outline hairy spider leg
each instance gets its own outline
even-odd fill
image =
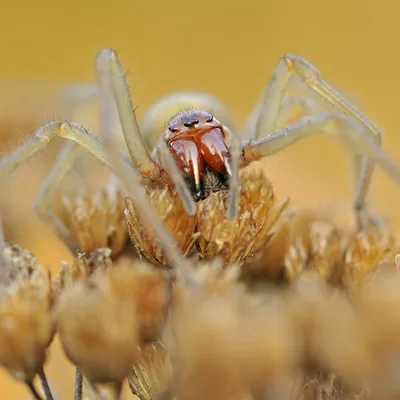
[[[363,134],[357,142],[357,146],[353,146],[354,156],[354,164],[356,183],[356,191],[353,206],[356,211],[362,211],[365,205],[366,195],[369,188],[373,170],[373,166],[372,159],[368,159],[362,151],[363,146],[357,147],[366,136],[372,139],[377,145],[381,145],[381,130],[359,110],[330,85],[321,78],[318,70],[308,62],[299,56],[287,54],[283,56],[275,70],[267,86],[259,108],[258,116],[255,128],[255,136],[257,140],[264,136],[270,134],[276,131],[280,108],[287,84],[291,76],[298,76],[304,84],[316,93],[322,98],[338,109],[339,112],[355,119],[361,125]]]
[[[383,150],[370,136],[366,136],[363,128],[352,119],[342,114],[331,113],[321,114],[322,115],[308,116],[303,118],[298,121],[259,140],[243,143],[242,152],[242,157],[245,162],[259,159],[278,152],[291,145],[297,141],[317,133],[322,133],[335,135],[344,141],[344,142],[352,151],[361,153],[369,158],[370,162],[380,165],[397,184],[400,185],[400,166],[387,155]]]

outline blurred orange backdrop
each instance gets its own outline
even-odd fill
[[[398,127],[400,82],[400,55],[397,50],[400,39],[400,3],[393,0],[338,0],[334,1],[308,0],[218,0],[155,0],[151,1],[119,0],[67,0],[2,0],[0,4],[0,47],[2,51],[0,66],[2,126],[7,126],[16,144],[32,134],[24,122],[25,116],[35,110],[35,122],[41,124],[55,117],[67,118],[47,104],[44,108],[37,107],[54,82],[72,82],[81,83],[94,81],[94,59],[97,51],[106,46],[117,50],[127,71],[139,117],[149,105],[163,95],[174,90],[200,90],[212,93],[229,107],[238,125],[242,124],[259,97],[280,57],[287,52],[302,55],[318,68],[325,79],[346,94],[384,130],[383,148],[400,163]],[[279,196],[290,195],[293,204],[311,208],[326,206],[335,203],[349,212],[352,184],[348,152],[333,138],[313,137],[268,160],[266,164]],[[11,204],[17,204],[19,199],[6,199],[3,209],[6,226],[17,226],[10,230],[8,239],[35,251],[40,262],[57,271],[61,259],[69,259],[69,255],[59,241],[36,219],[30,206],[38,184],[28,176],[36,160],[22,167],[14,179],[1,184],[3,193],[20,193],[24,200],[23,207],[13,214]],[[375,213],[396,223],[400,222],[397,206],[400,199],[400,189],[377,168],[369,198]],[[46,369],[61,399],[72,398],[72,370],[53,346]],[[25,389],[15,385],[5,372],[0,375],[1,398],[28,398]],[[5,154],[10,148],[5,144],[0,153]],[[43,163],[46,158],[44,154],[38,157]]]

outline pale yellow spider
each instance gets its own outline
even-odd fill
[[[71,166],[80,146],[93,155],[118,174],[120,170],[116,166],[118,162],[140,173],[142,183],[149,186],[160,186],[173,183],[182,197],[187,211],[191,214],[195,213],[197,202],[209,196],[211,192],[228,189],[230,182],[238,182],[238,168],[282,150],[297,141],[316,133],[327,133],[337,135],[354,153],[357,182],[354,209],[360,212],[364,206],[374,164],[379,164],[396,182],[400,184],[400,167],[380,148],[381,134],[379,128],[354,106],[320,77],[319,72],[310,64],[299,56],[284,55],[275,70],[262,98],[242,132],[236,134],[232,131],[227,112],[221,104],[208,95],[192,93],[176,93],[161,100],[150,108],[144,119],[146,135],[144,139],[139,128],[125,78],[116,53],[108,48],[99,52],[96,61],[101,112],[102,130],[108,134],[112,131],[113,109],[116,106],[130,159],[110,149],[109,140],[105,144],[87,129],[71,121],[54,121],[40,127],[29,141],[0,162],[0,177],[7,175],[37,151],[43,149],[57,136],[71,140],[64,148],[43,186],[36,201],[36,208],[41,216],[49,215],[49,195]],[[311,114],[281,129],[277,129],[279,118],[289,105],[283,101],[289,79],[294,76],[303,85],[318,95],[321,100],[321,106],[306,98],[289,98],[289,103],[302,103]],[[163,132],[153,129],[164,115],[167,122]],[[146,147],[145,141],[154,145],[154,151],[150,154]],[[59,231],[64,229],[56,218],[52,218]],[[333,111],[323,111],[325,102],[329,103]],[[172,109],[181,111],[172,116],[165,113]],[[230,218],[236,214],[232,210]],[[105,142],[108,136],[102,136]]]

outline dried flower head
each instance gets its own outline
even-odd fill
[[[72,287],[75,282],[86,279],[97,273],[103,273],[114,264],[111,259],[111,250],[107,248],[100,248],[87,255],[83,254],[79,254],[70,265],[66,262],[62,262],[59,275],[53,282],[53,287],[56,294],[60,295],[61,291],[68,287]]]
[[[137,346],[139,342],[139,328],[136,313],[134,298],[124,290],[122,294],[112,286],[105,275],[97,274],[88,280],[77,282],[71,287],[64,290],[61,294],[57,309],[57,323],[60,339],[67,357],[74,363],[91,382],[116,383],[122,382],[129,373],[132,365],[137,357]]]
[[[54,332],[54,327],[51,309],[53,302],[53,296],[49,274],[37,263],[33,254],[17,246],[5,245],[2,261],[7,265],[2,265],[2,272],[0,288],[0,363],[9,370],[16,379],[31,382],[36,375],[42,368],[46,358],[46,350],[53,338]]]
[[[169,309],[172,298],[172,282],[170,277],[163,271],[144,262],[127,260],[121,260],[117,265],[107,271],[107,275],[110,286],[121,295],[124,295],[123,291],[126,291],[126,297],[132,296],[134,300],[135,311],[140,333],[140,343],[145,343],[153,340],[157,337],[165,322]]]
[[[103,268],[98,267],[88,276],[88,262],[83,255],[80,262],[72,268],[80,267],[84,263],[84,273],[73,276],[68,268],[64,274],[68,281],[64,277],[64,285],[60,285],[61,291],[57,309],[58,332],[67,356],[94,382],[121,382],[128,374],[134,362],[139,357],[138,346],[155,338],[164,324],[171,297],[171,288],[165,272],[146,263],[122,257],[114,265],[104,252],[99,249],[96,253]]]
[[[171,319],[172,336],[167,342],[167,348],[171,355],[173,362],[175,380],[173,384],[178,397],[196,399],[224,399],[241,398],[260,386],[291,371],[296,360],[295,339],[290,323],[282,312],[279,303],[262,306],[233,286],[230,291],[224,291],[224,294],[200,290],[187,297],[174,309]]]
[[[376,398],[397,398],[400,394],[400,387],[398,379],[398,371],[400,364],[399,358],[400,352],[400,320],[399,316],[400,302],[400,293],[399,289],[400,281],[400,277],[395,270],[386,270],[368,279],[368,281],[358,287],[357,295],[353,300],[360,316],[360,327],[362,330],[362,334],[359,339],[365,344],[371,361],[368,375],[366,375],[366,380],[376,396]]]
[[[90,253],[98,248],[109,248],[112,253],[112,257],[115,258],[119,255],[127,243],[128,237],[124,213],[124,205],[123,196],[116,186],[99,191],[94,194],[90,192],[82,194],[77,194],[70,196],[62,196],[60,218],[66,227],[70,232],[73,239],[77,244],[80,252]]]
[[[193,236],[195,230],[197,219],[196,215],[191,216],[186,212],[178,194],[167,186],[162,189],[152,189],[148,194],[148,199],[149,203],[159,215],[164,225],[168,230],[183,254],[188,254],[192,248],[194,243]],[[141,218],[135,209],[134,203],[128,194],[125,198],[126,209],[125,212],[129,234],[139,253],[146,260],[155,265],[167,265],[165,255],[157,241],[151,227],[141,222]]]
[[[350,234],[347,244],[344,256],[343,269],[343,283],[352,291],[356,290],[360,283],[364,283],[376,273],[384,270],[388,268],[392,270],[395,266],[394,262],[396,254],[400,251],[400,245],[395,235],[384,228],[372,225],[354,234]]]
[[[172,366],[169,356],[162,341],[157,340],[153,342],[141,345],[139,349],[140,354],[138,362],[134,366],[128,378],[130,388],[133,394],[137,396],[141,400],[151,400],[155,399],[162,393],[167,391],[173,375]]]
[[[301,274],[303,274],[307,271],[311,273],[317,273],[328,282],[338,282],[340,275],[340,270],[342,267],[343,245],[343,238],[335,227],[328,222],[315,220],[311,222],[302,236],[297,236],[294,242],[288,249],[284,259],[285,273],[286,277],[291,281]]]
[[[214,193],[199,204],[197,230],[199,235],[197,243],[198,252],[201,258],[209,261],[217,257],[221,258],[225,265],[237,263],[242,264],[268,244],[272,234],[272,228],[277,218],[282,212],[285,204],[274,208],[275,199],[273,188],[264,171],[249,167],[241,171],[241,190],[238,217],[232,221],[227,218],[228,193],[224,191]]]

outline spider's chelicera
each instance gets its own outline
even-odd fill
[[[211,113],[205,110],[189,109],[178,113],[168,122],[166,130],[164,134],[164,139],[175,159],[182,173],[189,188],[194,201],[198,201],[206,198],[212,192],[228,188],[229,180],[232,175],[231,164],[231,155],[226,142],[226,134],[222,125]]]

